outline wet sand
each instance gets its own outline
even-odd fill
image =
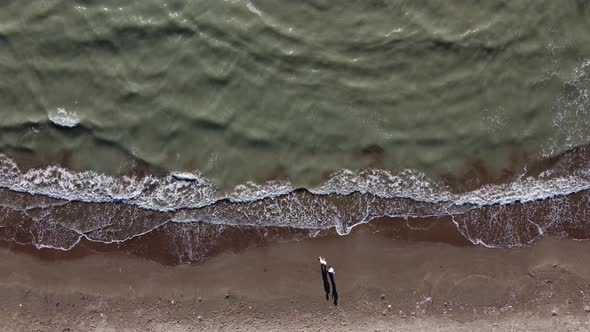
[[[590,242],[545,238],[531,247],[519,249],[489,249],[465,243],[442,223],[432,223],[428,232],[389,227],[386,220],[356,227],[350,235],[342,237],[331,234],[298,241],[260,243],[236,250],[230,248],[200,264],[186,265],[167,265],[129,253],[118,251],[68,257],[41,257],[17,250],[0,249],[0,330],[7,331],[316,331],[329,329],[333,331],[509,331],[588,331],[590,297]],[[317,255],[326,256],[329,264],[334,266],[340,299],[338,308],[325,301]]]
[[[45,248],[68,249],[67,256],[86,253],[121,250],[154,259],[165,264],[200,262],[229,248],[236,250],[244,249],[242,238],[246,238],[257,244],[294,238],[301,239],[334,227],[343,235],[358,223],[369,222],[381,216],[394,216],[427,219],[437,215],[441,219],[453,218],[463,237],[471,242],[493,247],[515,247],[532,244],[547,234],[561,238],[590,239],[587,208],[590,198],[585,170],[590,168],[589,146],[580,146],[555,157],[533,162],[526,167],[529,178],[520,179],[524,174],[515,173],[526,159],[515,153],[514,168],[504,170],[504,177],[497,177],[476,162],[471,168],[475,172],[463,178],[446,179],[445,183],[457,193],[482,188],[473,193],[445,201],[446,190],[437,202],[418,198],[386,197],[366,192],[355,192],[345,195],[336,194],[324,195],[300,188],[281,195],[241,202],[236,202],[226,198],[201,207],[188,207],[184,205],[208,195],[192,187],[161,196],[158,190],[171,189],[161,183],[146,190],[142,200],[114,200],[105,197],[104,188],[91,185],[86,189],[93,194],[85,197],[86,201],[75,198],[58,199],[43,195],[0,188],[0,241],[11,247],[11,242]],[[134,160],[121,169],[122,174],[152,174],[149,165]],[[20,156],[24,169],[44,164],[42,160],[29,160]],[[6,167],[17,176],[20,172],[15,163],[7,162]],[[183,203],[179,205],[159,205],[169,199],[180,199]],[[125,181],[115,183],[114,193],[130,185]],[[506,185],[492,189],[484,187],[500,183]],[[65,256],[60,251],[48,255]],[[516,189],[508,184],[516,180]],[[158,202],[153,206],[145,202]]]

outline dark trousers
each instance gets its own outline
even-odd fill
[[[330,286],[328,282],[327,272],[326,265],[322,264],[320,264],[321,266],[321,270],[324,288],[326,296],[326,300],[329,300]]]

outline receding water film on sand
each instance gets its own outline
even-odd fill
[[[590,116],[590,3],[580,0],[442,1],[367,0],[363,1],[277,0],[11,1],[0,2],[0,331],[521,331],[590,331]]]

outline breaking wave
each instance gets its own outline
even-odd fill
[[[417,171],[409,170],[396,174],[383,170],[372,169],[359,171],[343,170],[331,175],[323,184],[313,188],[296,188],[284,181],[271,181],[263,184],[247,183],[236,187],[233,191],[224,193],[200,173],[172,173],[166,176],[110,176],[90,171],[77,172],[57,166],[22,171],[16,163],[5,155],[0,155],[0,191],[0,238],[43,248],[70,250],[83,239],[102,243],[121,243],[159,229],[176,229],[177,250],[188,261],[200,260],[229,229],[239,228],[267,234],[269,228],[287,228],[307,232],[311,236],[324,229],[335,228],[340,235],[348,234],[353,227],[380,217],[411,218],[451,218],[465,238],[473,243],[493,247],[510,247],[528,245],[547,234],[566,237],[585,238],[590,235],[586,205],[590,203],[590,165],[586,160],[586,146],[563,154],[546,169],[535,174],[526,171],[511,182],[483,185],[472,190],[460,192]]]
[[[456,193],[447,185],[435,182],[423,173],[413,170],[406,170],[397,174],[384,170],[372,169],[356,171],[342,170],[333,174],[319,186],[304,189],[294,187],[287,181],[274,180],[261,184],[250,182],[235,187],[233,191],[225,193],[217,189],[215,184],[199,173],[173,172],[163,177],[151,176],[112,176],[90,171],[77,172],[58,166],[54,166],[22,172],[14,161],[0,153],[0,187],[18,192],[46,196],[60,200],[93,203],[104,203],[113,202],[134,205],[143,209],[167,212],[205,207],[224,200],[235,203],[253,202],[289,194],[301,189],[309,191],[312,195],[350,195],[354,193],[368,194],[385,199],[402,198],[419,202],[482,206],[500,204],[504,205],[519,202],[527,202],[565,195],[590,189],[590,168],[580,167],[567,174],[563,174],[557,169],[547,170],[537,175],[527,175],[526,171],[513,181],[499,184],[488,184],[466,192]]]
[[[79,117],[77,113],[67,111],[63,108],[57,108],[57,109],[48,113],[48,117],[51,122],[57,126],[71,128],[76,127],[79,123]]]

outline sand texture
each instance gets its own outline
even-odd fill
[[[198,265],[167,266],[128,254],[116,253],[100,253],[79,258],[48,260],[6,249],[0,250],[0,330],[5,331],[321,331],[561,331],[589,331],[590,289],[589,242],[546,238],[532,247],[520,249],[491,249],[437,242],[395,240],[360,228],[347,237],[328,237],[254,247],[237,253],[224,253]],[[317,258],[319,254],[327,257],[329,265],[334,265],[340,300],[337,308],[325,300]]]

